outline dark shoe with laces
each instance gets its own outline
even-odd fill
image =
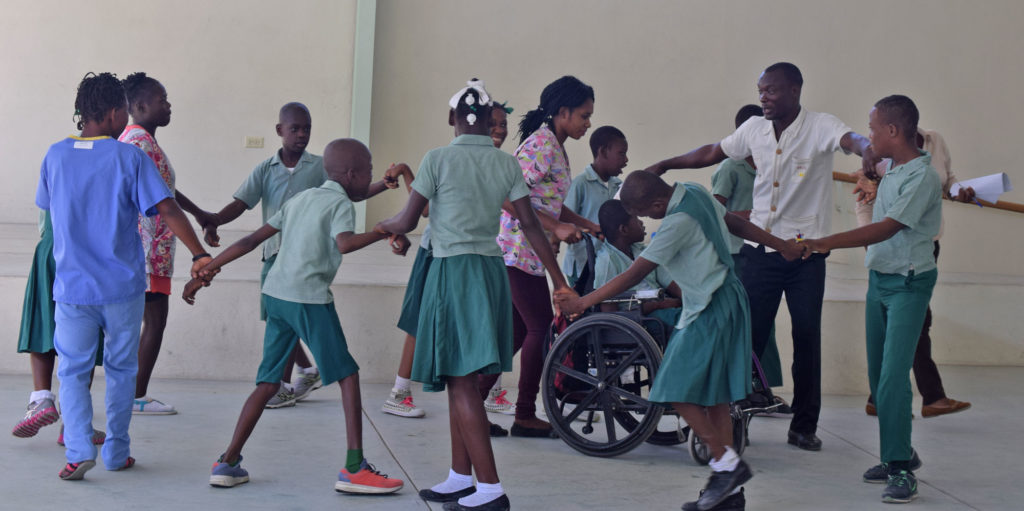
[[[709,511],[713,509],[728,497],[730,493],[748,481],[752,478],[752,473],[745,461],[740,460],[735,470],[728,472],[713,472],[704,490],[697,502],[698,511]]]
[[[790,430],[788,433],[788,443],[804,450],[813,451],[820,451],[822,447],[822,441],[813,433],[801,433]]]
[[[430,489],[424,489],[419,491],[419,495],[423,500],[433,502],[454,502],[461,498],[475,493],[476,489],[473,485],[464,489],[447,493],[436,492]]]
[[[507,496],[503,494],[502,496],[489,502],[476,506],[463,506],[456,501],[452,502],[448,502],[443,505],[443,509],[446,511],[510,511],[510,502]]]
[[[880,484],[887,483],[889,476],[889,463],[881,463],[868,469],[863,475],[863,481],[867,483]],[[910,470],[915,471],[921,468],[923,464],[915,450],[913,450],[910,462]]]
[[[710,511],[745,511],[745,501],[744,490],[742,487],[739,492],[728,496],[717,505],[713,507]],[[682,511],[699,511],[698,501],[686,502],[682,507]],[[701,490],[702,496],[705,490]]]
[[[918,495],[916,478],[913,472],[902,470],[897,473],[889,475],[886,488],[882,496],[882,501],[886,503],[908,503],[917,498]]]

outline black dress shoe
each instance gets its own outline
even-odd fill
[[[709,511],[745,511],[745,501],[744,490],[742,487],[739,492],[728,496]],[[685,502],[682,507],[682,511],[699,511],[698,501]],[[705,492],[701,489],[701,496]]]
[[[436,492],[430,489],[424,489],[419,491],[419,495],[424,501],[439,502],[453,502],[463,497],[473,494],[476,490],[474,486],[471,486],[464,489],[447,493]]]
[[[510,430],[511,436],[518,437],[543,438],[557,438],[557,435],[552,428],[533,428],[521,426],[515,423],[514,422]]]
[[[801,433],[790,430],[788,433],[788,443],[802,449],[810,451],[820,451],[822,447],[822,442],[814,433]]]
[[[735,470],[728,472],[713,472],[706,487],[697,502],[697,507],[699,511],[711,511],[728,498],[730,493],[751,479],[753,474],[745,461],[740,460]]]
[[[510,502],[507,496],[503,494],[501,497],[481,505],[477,506],[463,506],[456,501],[454,502],[448,502],[443,505],[443,509],[446,511],[510,511]]]
[[[492,437],[505,437],[509,435],[509,431],[497,424],[489,423],[489,435]]]

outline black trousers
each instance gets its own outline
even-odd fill
[[[924,324],[918,342],[913,361],[913,372],[918,390],[922,397],[923,404],[928,405],[946,397],[941,377],[936,365],[931,356],[931,341],[929,333],[932,322],[932,312],[929,306],[927,310]],[[939,242],[934,241],[934,255],[937,262],[940,248]],[[874,403],[873,396],[869,396],[869,402]]]
[[[790,427],[792,431],[807,434],[815,434],[821,407],[821,317],[825,280],[825,255],[815,254],[806,260],[787,262],[778,252],[766,252],[763,246],[756,247],[745,244],[741,250],[747,261],[741,279],[750,300],[753,349],[760,358],[763,354],[784,293],[792,322],[793,352],[792,378],[794,387],[794,397],[791,404],[794,414]]]

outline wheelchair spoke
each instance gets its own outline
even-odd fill
[[[611,396],[605,395],[602,398],[602,409],[604,413],[607,435],[610,442],[616,442],[617,438],[615,425],[616,421],[613,419],[614,415],[614,410],[611,403]]]
[[[601,337],[598,335],[599,329],[593,329],[587,333],[588,343],[591,347],[594,358],[598,381],[604,380],[606,371],[604,355],[601,343]]]
[[[560,363],[555,363],[552,367],[559,373],[596,387],[600,382],[598,379],[588,374],[579,371]]]
[[[638,349],[633,351],[618,363],[618,365],[610,372],[605,374],[602,380],[606,383],[606,385],[612,386],[612,382],[618,382],[618,380],[626,368],[632,367],[633,363],[642,355],[642,351]]]

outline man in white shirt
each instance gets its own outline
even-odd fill
[[[656,163],[645,170],[660,175],[670,169],[709,167],[727,158],[742,159],[752,155],[757,170],[750,221],[779,238],[813,238],[830,234],[833,200],[831,184],[834,152],[855,153],[862,156],[864,167],[870,175],[877,161],[868,139],[854,132],[839,119],[829,114],[808,111],[800,106],[802,76],[795,64],[775,63],[764,70],[757,84],[764,117],[752,117],[719,143],[705,145],[685,154]],[[815,435],[821,404],[820,390],[821,366],[821,315],[825,277],[825,255],[816,254],[806,260],[788,262],[771,249],[748,242],[740,250],[748,261],[741,277],[750,301],[753,347],[759,357],[763,353],[784,292],[793,324],[793,415],[787,441],[803,450],[821,450],[821,440]]]

